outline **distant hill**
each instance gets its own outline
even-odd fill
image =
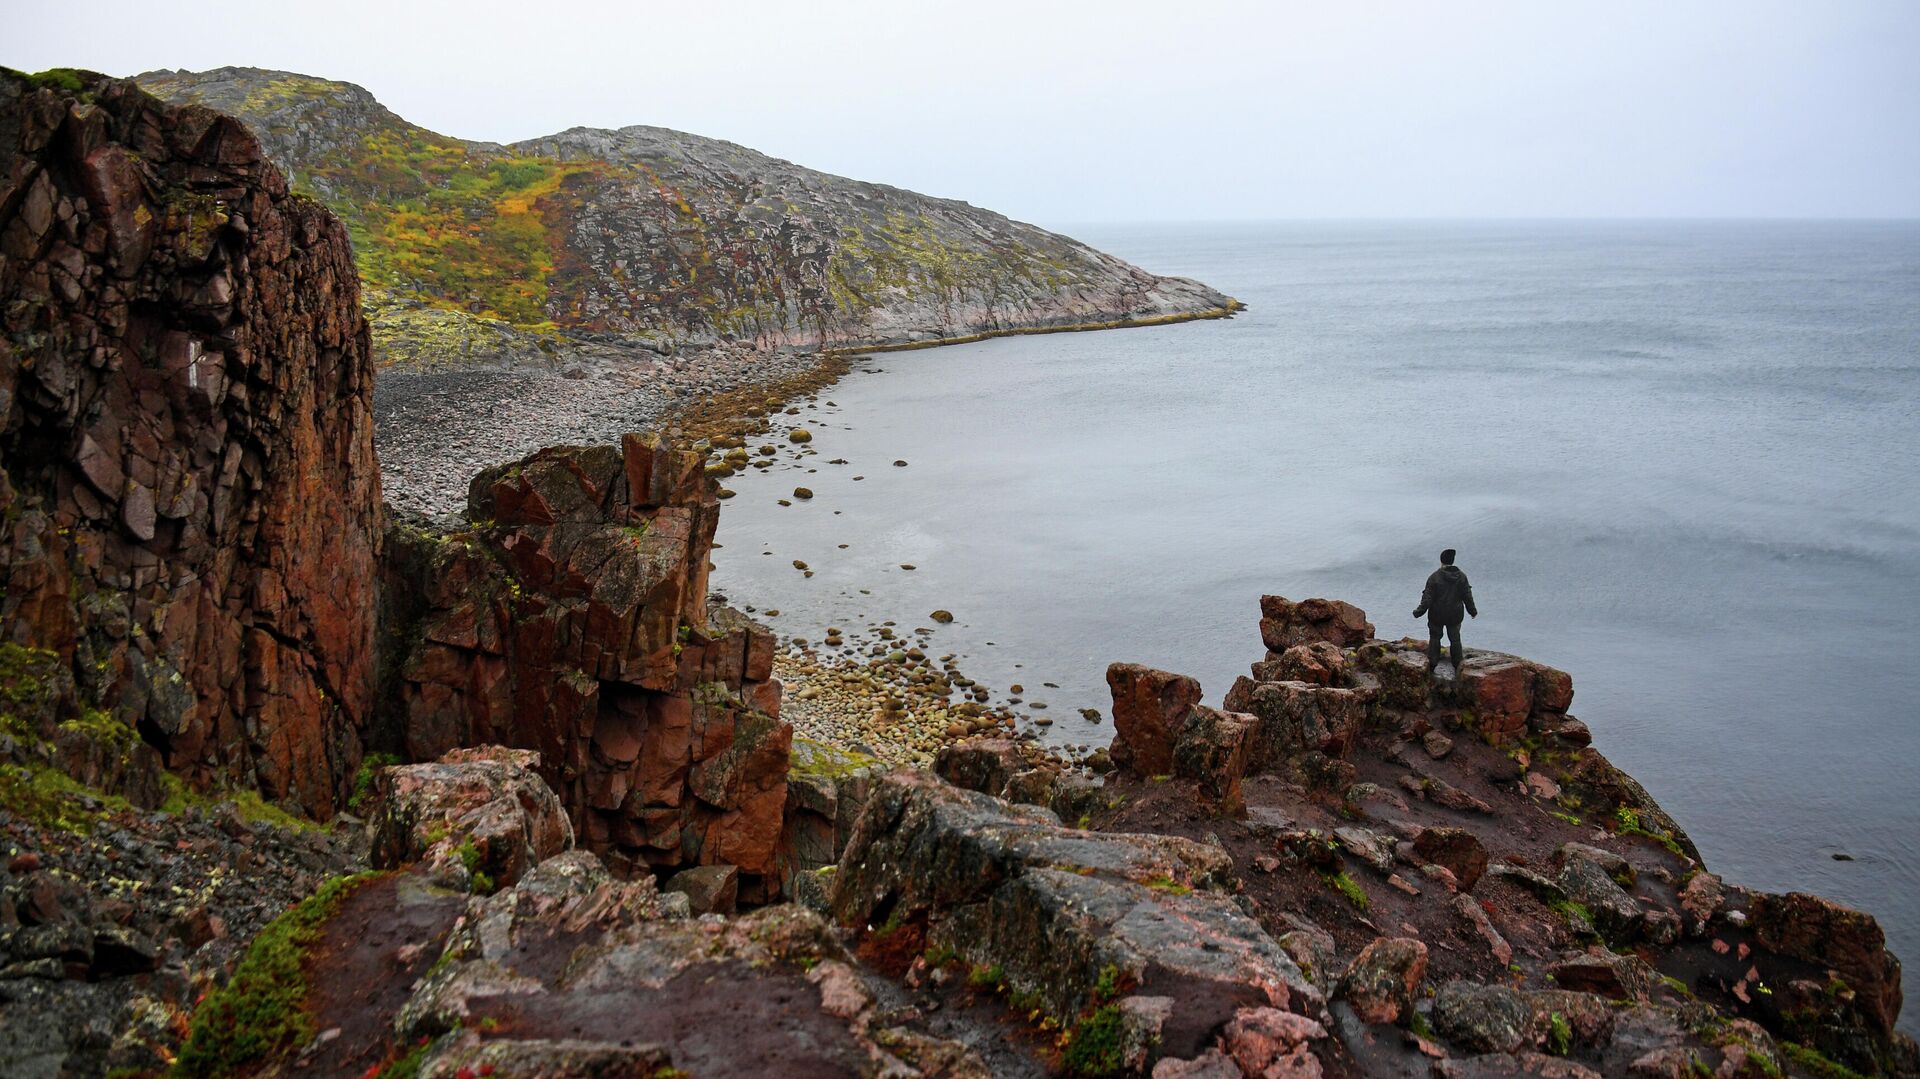
[[[756,346],[882,345],[1057,327],[1208,317],[1228,313],[1234,301],[1191,280],[1156,276],[1068,238],[959,202],[820,173],[725,142],[655,127],[579,128],[507,146],[451,138],[408,123],[357,85],[262,69],[224,68],[200,73],[159,71],[136,79],[162,99],[210,106],[247,122],[298,190],[321,200],[346,222],[353,237],[378,347],[387,361],[531,358],[567,347],[678,349],[733,341]]]

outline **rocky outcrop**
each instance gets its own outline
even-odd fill
[[[558,798],[533,770],[539,756],[531,751],[492,746],[453,750],[437,762],[393,767],[384,771],[380,814],[373,824],[372,861],[384,869],[419,863],[441,883],[465,891],[491,892],[496,887],[514,884],[533,866],[574,846],[574,834]]]
[[[196,784],[247,786],[320,817],[338,808],[357,767],[372,708],[375,593],[382,524],[379,474],[372,454],[370,345],[347,230],[322,207],[291,192],[256,140],[236,121],[203,108],[166,106],[130,83],[61,71],[38,78],[0,72],[0,462],[0,621],[10,642],[52,653],[74,689],[59,714],[98,709]]]
[[[1260,632],[1267,654],[1226,693],[1224,713],[1200,705],[1200,686],[1178,675],[1118,664],[1110,671],[1117,734],[1109,806],[1092,821],[1101,830],[1203,835],[1234,857],[1248,907],[1329,997],[1335,1046],[1311,1044],[1313,1059],[1360,1074],[1623,1075],[1920,1074],[1920,1052],[1898,1029],[1901,968],[1872,917],[1811,895],[1753,893],[1706,873],[1694,844],[1648,793],[1592,747],[1592,731],[1568,714],[1574,687],[1567,673],[1516,656],[1470,650],[1456,681],[1429,681],[1422,640],[1375,641],[1362,611],[1333,601],[1262,598]],[[1219,717],[1237,717],[1243,751],[1222,754]],[[1225,1044],[1190,1063],[1231,1077]],[[1387,1023],[1408,1027],[1408,1035],[1380,1036]]]
[[[390,360],[465,363],[481,360],[684,350],[728,342],[754,348],[907,345],[1011,332],[1149,323],[1228,314],[1236,302],[1193,281],[1156,276],[1069,239],[970,205],[823,174],[733,144],[654,127],[578,128],[509,146],[452,139],[407,123],[352,84],[260,69],[225,68],[204,72],[152,72],[140,82],[168,100],[200,103],[230,113],[260,132],[275,162],[354,227],[373,304],[376,341]]]
[[[1204,1051],[1241,1008],[1273,1008],[1317,1016],[1324,1002],[1288,955],[1229,898],[1231,863],[1217,847],[1164,836],[1100,834],[1067,828],[1047,809],[1013,805],[921,773],[901,771],[880,779],[856,825],[835,877],[832,911],[845,924],[868,927],[923,926],[926,939],[981,969],[990,969],[1064,1025],[1108,1004],[1150,1029],[1144,1065],[1161,1056],[1189,1057]]]
[[[773,634],[735,611],[707,603],[706,583],[718,502],[698,456],[647,437],[629,436],[620,447],[556,447],[476,476],[469,499],[472,530],[447,536],[397,528],[386,578],[394,721],[409,758],[433,759],[458,746],[498,743],[538,752],[538,769],[565,804],[580,842],[621,871],[725,863],[749,875],[742,897],[762,900],[779,886],[773,881],[786,802],[791,728],[778,720],[780,689],[772,677]]]

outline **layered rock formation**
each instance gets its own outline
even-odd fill
[[[0,505],[6,526],[0,544],[0,621],[9,642],[53,654],[64,686],[56,719],[92,707],[141,738],[196,784],[238,784],[324,817],[336,808],[360,759],[361,733],[372,711],[375,587],[383,517],[370,414],[372,367],[348,233],[323,207],[294,194],[240,123],[200,107],[166,107],[131,84],[61,71],[38,78],[0,72]]]
[[[472,486],[473,531],[450,538],[398,527],[386,553],[368,410],[372,371],[346,234],[324,209],[291,193],[241,126],[199,107],[168,108],[128,83],[64,74],[0,79],[7,184],[0,223],[7,337],[0,341],[5,593],[0,609],[22,673],[53,687],[15,717],[45,740],[105,730],[113,753],[66,752],[98,779],[150,749],[196,784],[239,786],[323,818],[344,801],[367,746],[429,760],[457,747],[496,742],[535,750],[585,842],[623,869],[727,862],[753,875],[746,894],[763,899],[781,831],[790,730],[779,721],[770,631],[705,599],[717,500],[699,456],[635,436],[620,447],[554,449],[480,475]],[[156,803],[160,784],[149,779],[115,784]],[[86,707],[105,712],[105,725],[69,723]]]
[[[562,797],[582,842],[622,871],[725,862],[750,875],[747,896],[765,899],[783,825],[792,729],[778,720],[779,684],[772,679],[772,632],[727,607],[709,606],[705,588],[719,500],[698,455],[632,435],[620,447],[554,448],[479,474],[472,483],[469,532],[444,536],[397,528],[385,578],[394,724],[409,758],[431,760],[456,747],[494,742],[539,751],[539,771]]]
[[[1688,837],[1642,788],[1592,747],[1592,731],[1568,713],[1574,690],[1568,674],[1518,657],[1470,649],[1456,682],[1430,681],[1421,640],[1375,641],[1363,613],[1344,603],[1262,597],[1260,630],[1267,652],[1212,710],[1190,678],[1121,663],[1113,668],[1117,809],[1094,815],[1094,826],[1124,831],[1209,829],[1234,859],[1246,900],[1330,998],[1336,1043],[1313,1046],[1320,1066],[1369,1074],[1720,1076],[1920,1073],[1920,1052],[1895,1028],[1901,1003],[1900,967],[1873,918],[1811,895],[1752,893],[1708,873]],[[1223,1037],[1213,1062],[1232,1054]]]
[[[1075,241],[962,203],[822,174],[721,141],[650,127],[576,129],[508,146],[460,141],[409,124],[352,84],[249,68],[153,73],[140,82],[168,100],[209,105],[246,121],[300,188],[323,200],[352,227],[373,306],[376,343],[390,360],[464,361],[643,348],[659,353],[729,341],[760,348],[903,344],[1026,330],[1153,322],[1228,314],[1235,302],[1190,280],[1158,277]]]

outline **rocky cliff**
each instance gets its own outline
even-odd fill
[[[534,747],[586,842],[622,867],[727,862],[755,875],[770,872],[782,818],[789,730],[779,723],[770,631],[705,599],[718,499],[700,455],[631,436],[621,448],[549,450],[475,478],[470,531],[450,538],[397,527],[386,555],[369,415],[372,369],[346,235],[324,207],[291,193],[242,126],[198,106],[167,107],[127,82],[68,75],[4,78],[7,187],[0,205],[0,292],[8,301],[0,364],[8,416],[0,451],[8,543],[0,552],[7,637],[65,687],[35,720],[44,739],[91,707],[123,743],[148,748],[197,786],[231,785],[325,818],[343,801],[366,748],[430,758],[481,741]]]
[[[293,193],[242,125],[203,107],[167,107],[129,83],[60,71],[36,78],[0,72],[0,506],[5,528],[0,540],[0,622],[10,645],[51,659],[59,702],[43,717],[48,724],[93,710],[106,716],[109,731],[133,732],[196,783],[251,787],[317,815],[332,813],[360,761],[361,732],[372,713],[375,567],[383,522],[370,407],[373,368],[347,231],[320,205]]]
[[[353,84],[248,67],[153,73],[138,80],[166,100],[207,105],[246,121],[294,183],[330,206],[352,229],[373,316],[375,343],[392,361],[539,358],[559,351],[641,347],[658,353],[728,341],[755,347],[889,345],[1036,329],[1153,322],[1227,314],[1234,301],[1192,281],[1156,276],[1062,236],[961,203],[820,173],[725,142],[659,128],[575,129],[506,146],[450,138],[407,123]]]
[[[745,897],[763,900],[779,890],[771,880],[786,800],[791,728],[779,721],[780,685],[772,679],[772,631],[723,606],[709,604],[705,588],[719,503],[701,455],[629,435],[621,447],[555,448],[480,474],[472,483],[469,532],[438,536],[403,527],[394,532],[385,578],[391,705],[405,756],[428,761],[460,746],[498,742],[539,752],[537,767],[565,804],[581,842],[623,873],[725,863],[746,874]]]

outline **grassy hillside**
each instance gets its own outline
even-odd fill
[[[138,80],[161,98],[205,104],[245,120],[299,189],[316,196],[346,220],[355,242],[378,340],[392,359],[447,359],[534,346],[550,351],[585,340],[665,350],[732,340],[760,346],[906,343],[1039,328],[1223,314],[1232,301],[1192,282],[1156,277],[1067,238],[961,203],[818,173],[732,144],[659,128],[577,129],[509,146],[459,140],[408,123],[352,84],[264,70],[227,68],[203,73],[155,72]]]

